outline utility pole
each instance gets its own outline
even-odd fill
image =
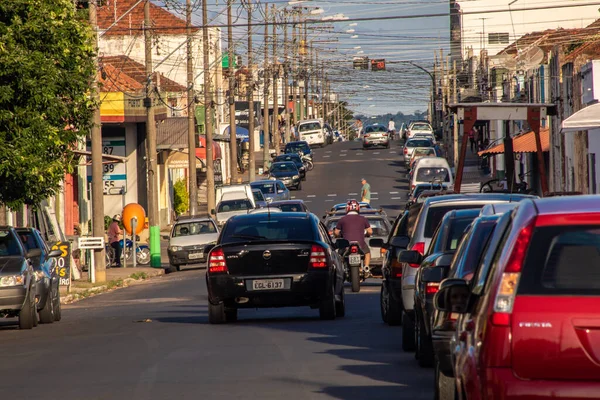
[[[298,83],[297,78],[298,72],[297,68],[299,64],[298,61],[299,54],[298,47],[298,33],[297,35],[298,27],[298,15],[294,9],[294,24],[292,30],[292,47],[293,55],[291,63],[292,65],[291,72],[292,70],[292,83],[293,117],[293,122],[295,125],[298,121],[297,110],[298,95],[297,97]]]
[[[453,166],[456,168],[458,160],[458,152],[459,150],[458,145],[459,137],[458,139],[459,130],[457,114],[455,112],[453,115]],[[457,102],[457,86],[456,77],[457,73],[456,66],[456,59],[453,63],[452,80],[453,103],[456,104]]]
[[[278,101],[278,82],[280,71],[277,55],[277,33],[276,29],[277,27],[276,20],[277,16],[276,7],[273,3],[272,8],[272,19],[273,25],[272,46],[273,68],[273,121],[272,126],[275,155],[278,155],[280,151],[280,135],[278,118],[279,114],[278,110],[279,106]]]
[[[229,97],[228,95],[229,109],[230,149],[230,170],[231,176],[230,183],[232,184],[237,181],[237,141],[235,115],[235,79],[234,56],[233,29],[233,25],[231,5],[232,0],[227,0],[228,37],[228,67]]]
[[[309,66],[312,60],[312,55],[311,57],[310,51],[307,40],[307,24],[304,20],[304,44],[305,52],[304,50],[305,56],[305,83],[304,87],[305,107],[306,107],[305,112],[306,118],[310,118],[309,111],[309,85],[310,81],[309,76]]]
[[[302,86],[299,85],[299,89],[300,121],[309,117],[305,115],[306,106],[304,102],[305,98],[304,92],[307,90],[306,85],[306,76],[307,72],[306,57],[307,50],[306,35],[306,25],[304,21],[304,15],[300,14],[299,36],[300,37],[299,48],[299,65],[301,72],[300,79],[302,82]]]
[[[102,152],[102,141],[101,122],[98,86],[98,72],[97,57],[94,53],[94,75],[91,82],[91,93],[95,106],[92,123],[91,132],[92,185],[92,224],[94,237],[104,237],[105,233],[104,228],[104,208],[103,177]],[[95,270],[95,280],[98,282],[106,282],[105,249],[94,250]],[[94,52],[98,49],[97,3],[97,0],[93,0],[89,2],[89,22],[94,33]],[[85,188],[80,188],[80,190],[85,190]]]
[[[248,0],[248,29],[247,33],[248,39],[248,55],[247,53],[248,61],[248,101],[249,107],[248,111],[249,123],[249,179],[251,183],[255,180],[256,168],[255,157],[254,116],[254,88],[253,73],[252,24],[252,1]]]
[[[269,35],[268,24],[265,24],[264,29],[264,57],[263,80],[263,94],[264,98],[263,115],[263,166],[265,173],[268,169],[270,154],[269,149],[270,145],[269,134],[269,100],[268,102],[269,94],[269,70],[268,66],[269,60],[268,33]],[[269,22],[269,7],[266,3],[265,8],[265,20]]]
[[[152,59],[152,42],[150,8],[150,0],[146,0],[144,8],[144,25],[145,47],[145,71],[147,79],[145,104],[146,108],[146,130],[147,152],[147,178],[148,182],[147,186],[149,231],[151,262],[152,267],[161,267],[160,231],[158,209],[157,165],[156,132],[156,127],[154,109],[154,87],[152,79],[153,70]]]
[[[204,98],[206,149],[207,181],[207,204],[208,212],[212,213],[216,206],[215,197],[214,167],[213,156],[213,125],[212,116],[213,118],[212,84],[210,72],[210,63],[209,56],[210,48],[208,26],[208,17],[207,4],[208,0],[202,0],[203,59],[204,89]]]
[[[321,93],[322,111],[322,115],[324,123],[327,123],[327,119],[326,100],[326,84],[325,80],[326,80],[324,67],[324,63],[322,61],[321,70]]]
[[[189,212],[191,216],[197,214],[198,196],[198,190],[196,168],[196,151],[195,112],[195,91],[194,84],[193,61],[192,21],[192,9],[191,0],[186,0],[186,19],[187,41],[187,79],[188,91],[187,95],[188,129],[188,150],[189,202]]]
[[[284,112],[285,122],[285,134],[284,138],[286,143],[290,141],[290,126],[289,103],[289,83],[288,72],[289,68],[288,47],[288,38],[287,9],[284,12],[284,61],[283,75],[284,95],[283,97],[285,113]]]

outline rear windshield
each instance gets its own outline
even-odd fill
[[[556,226],[550,227],[537,228],[534,232],[527,255],[518,291],[519,294],[594,295],[600,295],[600,226]]]
[[[305,151],[310,151],[310,147],[305,143],[293,143],[286,145],[285,151],[287,152],[291,152],[298,153],[296,152],[307,150]]]
[[[415,198],[419,196],[423,191],[428,190],[446,190],[448,186],[444,185],[436,184],[433,184],[429,185],[417,185],[414,190],[412,196]]]
[[[427,124],[421,123],[416,123],[412,126],[411,130],[431,130],[431,126]]]
[[[307,218],[280,218],[265,214],[265,219],[253,219],[244,218],[240,220],[233,220],[228,223],[222,235],[221,240],[221,244],[260,240],[284,241],[305,240],[314,240],[314,235],[311,221]]]
[[[217,231],[215,225],[210,221],[200,221],[196,222],[177,223],[174,227],[172,237],[177,237],[193,235],[209,233],[216,233]]]
[[[479,209],[483,207],[483,204],[479,205],[465,204],[455,204],[451,205],[430,207],[428,211],[425,223],[424,238],[431,238],[435,231],[437,227],[443,218],[446,213],[453,210],[472,209]],[[464,224],[463,231],[466,226]]]
[[[288,161],[293,162],[297,164],[302,162],[300,158],[297,154],[284,154],[276,157],[275,160],[277,162],[283,162]]]
[[[376,126],[367,126],[365,130],[366,133],[377,132],[387,132],[387,127],[385,127],[382,125],[378,125]]]
[[[237,199],[235,200],[230,200],[222,201],[219,205],[217,212],[230,212],[235,211],[250,210],[254,208],[251,203],[248,199]]]
[[[263,184],[254,184],[250,186],[253,188],[259,189],[263,194],[274,194],[275,192],[274,183],[267,183]]]
[[[436,154],[434,149],[432,148],[417,148],[413,153],[413,157],[420,156],[424,156],[431,155],[435,156]]]
[[[277,163],[273,164],[271,168],[271,172],[298,172],[297,168],[295,164],[291,162],[283,162],[281,163]]]
[[[416,176],[416,181],[420,182],[425,181],[425,182],[438,181],[450,182],[450,176],[449,172],[447,168],[431,167],[421,167],[417,169]]]
[[[305,132],[309,131],[320,130],[321,128],[321,126],[319,122],[310,122],[312,123],[307,123],[299,125],[299,132]]]
[[[406,147],[432,147],[432,143],[430,140],[426,139],[419,139],[415,140],[410,140],[406,143]]]
[[[276,207],[280,209],[284,212],[303,212],[304,210],[302,206],[300,204],[296,203],[280,203],[282,204],[277,204]]]
[[[367,218],[369,222],[371,229],[372,227],[373,232],[372,236],[385,236],[389,235],[389,230],[384,220],[380,218]]]

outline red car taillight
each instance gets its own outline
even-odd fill
[[[327,268],[327,261],[325,249],[320,246],[316,245],[312,245],[311,249],[310,260],[310,267],[315,268]]]
[[[404,154],[407,154],[408,153],[408,149],[406,148],[404,148]]]
[[[394,257],[392,257],[391,265],[391,269],[392,277],[397,278],[401,278],[402,276],[402,264]]]
[[[433,295],[439,291],[440,282],[427,282],[426,285],[426,291],[425,289],[426,295]]]
[[[227,273],[228,271],[225,260],[225,256],[223,250],[220,248],[212,251],[209,256],[208,269],[209,274],[222,273]]]

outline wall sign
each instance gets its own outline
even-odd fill
[[[123,162],[105,162],[108,160],[103,160],[103,189],[104,195],[122,195],[121,189],[125,188],[126,191],[127,185],[126,164]],[[102,139],[102,153],[106,155],[112,155],[126,157],[125,137],[111,137]],[[91,167],[88,167],[88,182],[91,182],[92,178]],[[91,142],[88,142],[88,151],[91,151]]]

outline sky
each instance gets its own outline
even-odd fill
[[[342,14],[348,20],[309,24],[309,38],[318,52],[320,60],[324,62],[333,91],[339,94],[339,99],[349,102],[349,108],[358,114],[373,115],[402,112],[406,114],[427,110],[432,79],[424,72],[405,62],[413,62],[433,72],[434,53],[443,50],[445,58],[449,48],[449,16],[405,19],[400,17],[428,14],[447,14],[449,10],[449,0],[312,0],[290,5],[288,0],[233,0],[232,4],[234,24],[247,24],[247,5],[249,1],[253,5],[255,21],[264,21],[264,4],[273,5],[279,10],[289,10],[293,7],[321,8],[323,13],[309,17],[317,20]],[[353,69],[352,63],[354,56],[366,56],[372,59],[386,59],[386,71],[358,71]],[[208,0],[210,23],[226,24],[226,0]],[[246,27],[234,28],[234,39],[237,53],[245,55],[247,51],[247,40]],[[257,27],[254,31],[254,57],[260,61],[264,53],[264,27]],[[202,25],[200,0],[192,0],[194,5],[194,24]],[[396,16],[401,18],[385,20],[351,21],[354,18],[376,18]],[[223,29],[223,51],[227,48],[226,29]],[[172,5],[185,0],[162,0]],[[281,40],[283,31],[281,27],[277,32]],[[279,54],[283,60],[283,48]]]

